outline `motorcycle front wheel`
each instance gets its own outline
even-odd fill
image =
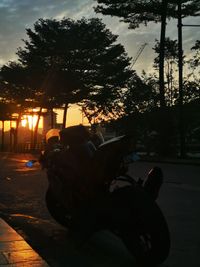
[[[46,193],[45,199],[47,208],[50,214],[54,219],[55,220],[60,224],[65,227],[69,228],[71,224],[71,218],[69,214],[68,214],[66,210],[56,199],[50,189],[48,189]]]

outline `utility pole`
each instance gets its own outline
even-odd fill
[[[185,139],[185,135],[184,118],[184,114],[183,95],[183,58],[182,39],[182,28],[185,27],[200,27],[200,25],[198,24],[182,24],[182,1],[180,0],[178,0],[178,45],[178,54],[179,62],[178,60],[179,76],[179,122],[180,146],[180,157],[184,158],[186,154]]]
[[[185,148],[185,133],[183,109],[183,57],[182,38],[182,25],[183,27],[182,20],[182,13],[181,0],[178,0],[178,66],[179,72],[178,70],[179,76],[179,125],[180,143],[180,157],[183,158],[184,158],[186,153]]]

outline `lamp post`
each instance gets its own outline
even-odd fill
[[[182,39],[182,15],[181,0],[178,0],[178,64],[179,82],[179,125],[180,143],[180,156],[181,158],[185,157],[185,152],[186,154],[185,147],[185,132],[184,125],[183,106],[183,58]]]
[[[178,0],[178,45],[178,66],[179,72],[178,70],[179,76],[179,124],[180,144],[180,157],[183,158],[184,158],[186,154],[185,143],[185,136],[184,117],[183,98],[183,57],[182,38],[182,27],[200,27],[200,25],[196,25],[192,24],[191,25],[187,24],[183,25],[182,22],[182,5],[181,7],[182,1],[180,0]]]

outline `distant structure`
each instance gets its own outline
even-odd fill
[[[61,129],[62,124],[57,123],[57,114],[58,113],[49,111],[47,112],[43,115],[43,127],[42,134],[45,135],[49,129],[53,128]]]
[[[136,54],[133,60],[130,68],[132,68],[141,54],[143,51],[146,45],[148,45],[148,43],[145,43],[141,45]]]

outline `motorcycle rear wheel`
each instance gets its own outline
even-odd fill
[[[118,230],[120,236],[123,242],[127,248],[134,256],[140,265],[141,266],[156,266],[160,264],[165,261],[169,254],[170,248],[170,235],[167,223],[165,218],[161,210],[155,201],[152,200],[146,193],[141,190],[136,190],[132,188],[126,188],[123,193],[127,196],[131,194],[132,196],[135,195],[134,200],[135,203],[131,209],[132,214],[127,220],[127,224],[124,224],[122,228]],[[127,198],[125,203],[130,203],[131,199]]]

